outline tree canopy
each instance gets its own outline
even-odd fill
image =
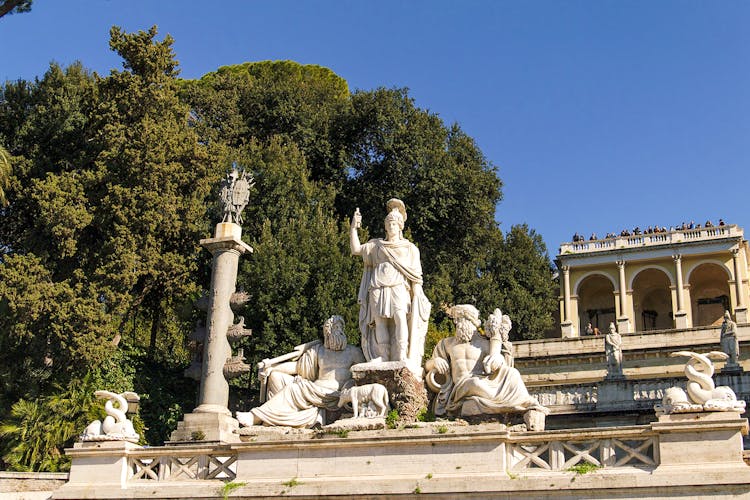
[[[244,218],[243,237],[256,251],[242,258],[237,284],[251,297],[242,314],[254,334],[242,342],[248,364],[286,352],[295,345],[320,337],[323,320],[335,313],[345,317],[350,343],[359,343],[356,296],[363,265],[349,254],[347,227],[354,208],[359,207],[369,236],[382,237],[386,200],[397,196],[407,204],[407,236],[421,248],[426,293],[434,304],[472,302],[485,314],[498,306],[514,320],[513,338],[537,338],[550,326],[556,288],[542,237],[522,224],[503,234],[494,217],[503,193],[498,171],[458,124],[446,125],[437,114],[418,107],[406,89],[350,90],[345,80],[326,68],[287,61],[263,61],[223,67],[196,80],[180,80],[171,37],[158,38],[157,28],[129,34],[116,27],[110,33],[110,47],[122,57],[122,68],[100,77],[77,63],[65,68],[53,63],[43,76],[33,81],[6,82],[0,89],[0,303],[0,417],[6,438],[0,448],[7,467],[51,470],[64,465],[61,458],[40,458],[41,449],[54,456],[73,436],[40,434],[26,446],[20,437],[30,423],[19,416],[27,408],[44,421],[43,433],[55,427],[55,409],[86,397],[79,390],[83,383],[139,392],[143,396],[142,415],[149,423],[146,439],[154,445],[167,438],[183,411],[190,411],[198,385],[180,376],[189,361],[188,338],[199,316],[192,305],[209,287],[210,255],[199,247],[199,239],[208,237],[217,218],[217,184],[233,161],[252,172],[256,182]],[[430,331],[432,340],[448,331],[439,307],[435,307]],[[249,392],[247,377],[232,382],[237,391]],[[87,418],[89,409],[68,419]]]
[[[16,13],[30,12],[33,0],[2,0],[0,3],[0,18],[6,15],[10,15]]]

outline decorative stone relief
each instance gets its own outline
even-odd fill
[[[105,408],[107,415],[103,421],[95,420],[88,425],[81,436],[81,441],[121,441],[138,442],[140,437],[135,431],[131,420],[127,418],[127,415],[129,403],[135,403],[140,400],[139,396],[133,392],[126,392],[119,394],[104,390],[99,390],[94,393],[97,398],[106,399]]]
[[[717,351],[712,351],[704,355],[688,351],[671,352],[672,357],[684,356],[690,358],[685,367],[685,374],[689,380],[686,385],[687,391],[677,387],[672,387],[666,390],[661,404],[654,405],[657,416],[666,414],[711,411],[738,411],[743,414],[746,405],[745,401],[738,401],[734,391],[728,386],[715,387],[713,379],[714,369],[711,359],[722,360],[727,359],[727,354]]]

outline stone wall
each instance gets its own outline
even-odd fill
[[[586,384],[602,380],[606,374],[606,365],[604,353],[604,335],[572,338],[514,342],[515,366],[519,369],[528,388],[558,384]],[[720,327],[702,327],[689,329],[641,332],[622,335],[624,375],[629,379],[645,379],[679,377],[683,374],[684,360],[668,357],[671,352],[682,350],[701,352],[720,350]],[[739,324],[737,329],[740,346],[740,363],[745,370],[750,370],[750,324]],[[717,373],[724,364],[716,363]]]
[[[4,500],[44,500],[51,498],[52,492],[64,485],[68,479],[68,473],[38,473],[16,472],[0,472],[0,497]]]

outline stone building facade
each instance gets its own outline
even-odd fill
[[[633,235],[562,244],[556,261],[560,274],[560,325],[563,338],[584,336],[588,322],[603,333],[611,321],[615,323],[620,334],[652,330],[683,329],[721,324],[724,310],[729,310],[738,324],[749,322],[747,309],[750,302],[750,253],[742,229],[735,224],[659,233]]]

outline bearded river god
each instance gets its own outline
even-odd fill
[[[363,353],[368,361],[404,361],[412,371],[419,371],[424,350],[424,343],[431,306],[422,289],[422,270],[419,250],[415,245],[403,237],[404,224],[407,218],[405,206],[401,200],[392,199],[387,202],[387,215],[384,220],[386,239],[372,239],[361,245],[357,230],[361,227],[362,217],[358,208],[352,217],[350,229],[350,247],[352,255],[363,257],[364,268],[358,296],[360,307],[359,322]]]

